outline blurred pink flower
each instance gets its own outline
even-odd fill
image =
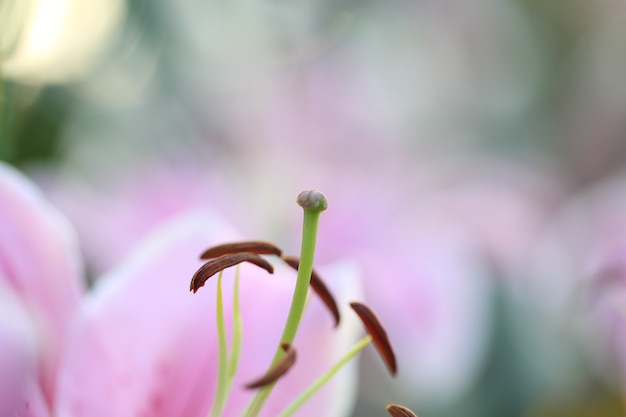
[[[565,202],[553,218],[541,239],[536,246],[527,276],[532,278],[525,283],[526,293],[535,300],[535,308],[548,324],[554,328],[558,327],[561,335],[569,337],[570,343],[582,346],[587,353],[586,358],[601,377],[616,382],[616,377],[626,382],[626,176],[621,173],[579,192]]]
[[[220,200],[208,198],[201,172],[190,165],[176,164],[168,165],[168,170],[163,170],[163,164],[152,166],[144,161],[140,175],[129,176],[124,169],[109,172],[102,178],[94,177],[95,168],[87,174],[75,175],[59,174],[55,177],[51,172],[35,173],[37,181],[57,207],[69,216],[78,233],[90,272],[99,275],[120,262],[136,245],[140,239],[150,233],[155,226],[186,211],[191,207],[213,208]],[[143,207],[138,211],[137,202],[141,202]],[[169,170],[176,172],[175,176],[169,175]],[[93,176],[86,181],[84,177],[90,174]]]
[[[211,404],[215,383],[217,363],[215,319],[215,280],[210,280],[199,294],[188,293],[188,281],[199,264],[197,256],[206,246],[241,237],[220,219],[204,213],[190,213],[157,230],[120,266],[101,278],[91,291],[85,294],[80,281],[80,261],[71,229],[30,183],[13,169],[0,164],[0,276],[15,304],[2,303],[2,311],[11,313],[10,320],[0,319],[1,356],[0,399],[17,398],[15,402],[1,402],[3,415],[46,417],[115,416],[205,416]],[[295,276],[291,268],[278,266],[273,277],[254,267],[242,265],[240,293],[244,326],[242,356],[231,396],[223,416],[238,415],[254,392],[244,390],[243,385],[265,372],[278,342],[290,302]],[[359,326],[348,317],[339,332],[333,329],[331,316],[315,297],[306,313],[294,345],[298,352],[298,363],[280,382],[261,415],[273,416],[344,353],[355,340]],[[355,364],[345,370],[299,412],[297,416],[347,416],[354,398]],[[339,299],[359,297],[354,268],[346,263],[320,270],[332,282]],[[225,285],[227,328],[232,327],[231,285]]]

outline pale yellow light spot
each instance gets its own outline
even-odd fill
[[[68,15],[69,0],[39,0],[38,5],[34,7],[34,11],[30,25],[30,29],[27,33],[23,49],[23,53],[43,60],[50,57],[59,46],[58,44],[62,37],[62,29],[64,24],[71,24],[71,22],[66,22]]]
[[[3,74],[8,78],[16,79],[23,82],[39,84],[70,82],[82,77],[91,70],[114,36],[122,21],[126,9],[124,0],[33,0],[26,10],[21,11],[21,21],[17,39],[14,46],[2,64]],[[0,28],[0,38],[5,30]]]

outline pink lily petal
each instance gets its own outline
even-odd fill
[[[60,325],[67,320],[77,306],[83,290],[81,278],[81,263],[76,238],[70,226],[60,214],[45,200],[40,192],[24,177],[15,170],[4,164],[0,164],[0,217],[2,224],[0,231],[0,275],[12,286],[54,323]]]
[[[626,380],[626,270],[626,177],[623,172],[580,191],[567,200],[555,215],[535,249],[529,264],[528,279],[524,284],[534,301],[534,310],[552,327],[566,329],[571,337],[563,342],[565,347],[582,346],[591,367],[599,376],[614,385],[618,371],[623,385]],[[562,347],[557,354],[563,355]]]
[[[216,358],[214,304],[188,291],[190,277],[201,264],[197,257],[206,247],[222,241],[235,239],[235,233],[213,217],[191,216],[166,227],[150,237],[146,244],[131,256],[127,263],[101,279],[88,299],[71,334],[58,377],[58,393],[55,410],[59,415],[76,417],[120,416],[198,416],[206,414],[214,386]],[[215,280],[210,280],[203,290],[213,291]]]
[[[26,380],[23,395],[25,399],[19,405],[16,415],[20,417],[52,417],[52,413],[50,409],[49,401],[44,396],[44,392],[42,391],[42,387],[35,374],[26,375]]]
[[[18,409],[23,406],[24,398],[28,397],[27,393],[29,381],[35,374],[36,342],[36,332],[29,314],[9,288],[0,282],[0,416],[14,416]]]
[[[379,280],[366,280],[366,299],[378,313],[382,322],[386,324],[390,339],[395,343],[398,358],[403,358],[396,385],[398,391],[404,393],[406,401],[427,401],[433,404],[445,403],[463,395],[479,373],[488,346],[489,334],[488,319],[492,309],[489,302],[490,288],[485,265],[473,250],[473,246],[461,237],[442,229],[435,229],[428,239],[417,240],[417,236],[403,238],[407,244],[394,246],[397,252],[366,252],[363,257],[371,259],[366,265],[373,276],[377,276]],[[365,379],[366,383],[373,384],[369,392],[376,394],[381,384],[374,377]]]
[[[61,416],[170,416],[174,415],[205,416],[212,402],[217,365],[215,318],[215,279],[210,279],[198,294],[188,292],[189,279],[200,264],[197,257],[207,246],[238,238],[234,232],[213,216],[190,215],[174,222],[157,233],[121,267],[99,281],[80,314],[72,333],[59,371],[56,413]],[[241,371],[235,385],[233,398],[237,398],[243,384],[263,373],[270,361],[286,316],[291,288],[295,282],[294,272],[288,267],[278,267],[274,277],[255,267],[245,265],[241,267],[242,280],[241,289],[242,307],[245,324]],[[309,340],[302,343],[302,355],[314,364],[303,368],[307,378],[292,387],[299,388],[314,380],[335,352],[334,345],[323,341]],[[330,314],[313,300],[303,333],[314,339],[323,332],[334,336]],[[230,326],[232,287],[225,278],[226,319]],[[335,404],[328,400],[329,407],[340,410],[350,402]],[[294,398],[289,390],[289,398],[278,402],[282,406]],[[236,401],[233,407],[240,411],[245,404]],[[321,363],[315,358],[325,358]]]
[[[45,397],[49,399],[52,394],[51,380],[61,340],[70,317],[77,308],[82,290],[82,285],[80,276],[81,266],[77,244],[73,231],[60,214],[50,206],[37,189],[24,177],[11,167],[0,163],[0,279],[13,289],[32,309],[44,338],[46,349],[43,353],[43,387]]]

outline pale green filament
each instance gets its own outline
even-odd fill
[[[231,342],[231,350],[228,368],[229,386],[229,391],[234,379],[238,365],[241,350],[242,342],[243,325],[240,308],[239,299],[239,273],[240,271],[239,266],[236,267],[233,299],[233,332]]]
[[[300,321],[305,307],[313,264],[319,218],[321,211],[320,209],[310,209],[304,208],[304,215],[302,241],[301,251],[296,284],[288,317],[275,355],[271,365],[272,368],[283,356],[285,352],[279,347],[283,343],[287,343],[292,344],[295,338]],[[257,417],[273,388],[276,383],[272,383],[260,389],[250,403],[244,412],[242,416],[251,417]]]
[[[359,352],[372,341],[372,337],[369,335],[360,340],[356,345],[327,372],[316,380],[287,407],[277,416],[279,417],[290,417],[318,391],[341,369]]]
[[[219,417],[225,405],[229,387],[228,378],[228,352],[225,321],[223,306],[222,287],[222,271],[219,272],[217,284],[217,299],[216,316],[218,339],[218,373],[215,392],[215,396],[210,415],[212,417]]]
[[[235,280],[233,294],[233,331],[231,341],[231,351],[229,356],[226,338],[227,340],[223,302],[222,279],[222,270],[218,276],[217,291],[216,316],[218,336],[218,375],[215,396],[210,415],[212,417],[219,417],[223,410],[231,390],[238,365],[241,350],[243,327],[240,308],[239,297],[239,266],[237,266],[235,274]]]

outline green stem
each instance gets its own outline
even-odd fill
[[[372,337],[368,335],[362,339],[342,358],[326,373],[320,377],[303,392],[288,406],[277,416],[279,417],[290,417],[318,391],[348,362],[359,352],[372,341]]]
[[[15,156],[15,146],[13,143],[11,133],[12,109],[10,105],[10,98],[11,92],[7,86],[6,81],[3,77],[1,65],[3,65],[0,58],[0,160],[14,162]]]
[[[2,70],[2,58],[0,55],[0,160],[8,160],[9,152],[4,150],[9,146],[4,142],[8,140],[8,135],[5,135],[6,128],[5,127],[5,113],[4,109],[5,107],[4,103],[5,99],[4,88],[4,80]]]
[[[217,299],[216,316],[218,339],[218,374],[215,391],[215,396],[210,415],[212,417],[219,417],[225,404],[228,391],[228,352],[225,321],[223,305],[222,286],[222,271],[219,272],[217,286]]]
[[[305,208],[304,215],[302,241],[301,251],[296,284],[289,313],[278,348],[275,355],[271,366],[273,366],[283,357],[284,353],[280,346],[283,343],[293,344],[305,305],[312,272],[318,225],[321,210],[309,209]],[[267,400],[274,387],[275,383],[260,389],[245,410],[243,415],[247,417],[256,417]]]

